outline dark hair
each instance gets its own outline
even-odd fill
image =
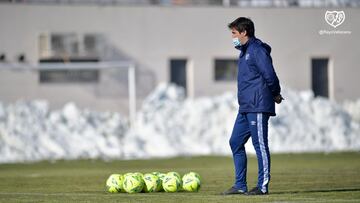
[[[240,32],[246,31],[247,35],[247,36],[252,37],[255,35],[255,29],[254,24],[251,19],[244,17],[240,17],[238,18],[232,22],[228,24],[228,28],[232,29],[233,28]]]

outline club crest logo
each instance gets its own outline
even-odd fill
[[[345,15],[344,11],[326,11],[325,16],[325,21],[331,26],[335,28],[343,23],[345,19]]]

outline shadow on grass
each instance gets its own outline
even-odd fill
[[[331,192],[349,192],[360,191],[360,188],[341,188],[339,189],[322,189],[312,190],[296,191],[283,191],[275,192],[271,192],[271,194],[293,194],[310,193],[314,193]]]

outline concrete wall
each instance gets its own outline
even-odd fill
[[[226,24],[240,16],[249,16],[255,22],[256,30],[256,36],[271,45],[273,49],[272,54],[274,65],[282,84],[298,90],[304,90],[311,89],[311,58],[319,56],[330,57],[331,66],[332,98],[341,101],[345,99],[355,99],[360,97],[360,83],[358,79],[360,75],[360,43],[359,39],[360,23],[360,10],[354,8],[342,9],[346,14],[346,21],[335,30],[350,31],[352,34],[320,35],[318,30],[334,30],[324,19],[325,9],[274,8],[270,9],[260,8],[256,9],[212,7],[143,7],[71,6],[21,5],[12,5],[0,4],[0,53],[5,53],[10,61],[19,53],[25,53],[30,63],[36,64],[38,60],[38,35],[43,32],[74,32],[80,34],[90,32],[104,33],[107,38],[118,50],[131,58],[137,63],[139,68],[148,69],[154,73],[156,82],[169,82],[169,58],[186,58],[194,64],[194,96],[216,95],[226,90],[236,91],[236,82],[214,82],[214,58],[237,58],[238,52],[232,46],[231,36]],[[2,98],[4,93],[0,92]]]
[[[35,69],[30,69],[26,70],[22,69],[6,68],[0,68],[0,102],[10,103],[19,100],[23,100],[27,101],[31,100],[40,99],[48,100],[50,103],[50,107],[54,109],[62,108],[65,103],[74,102],[82,108],[86,108],[101,111],[118,111],[128,116],[129,111],[128,88],[127,78],[123,78],[122,77],[127,76],[127,69],[122,69],[108,68],[99,70],[99,81],[95,83],[39,83],[39,70]],[[139,100],[136,105],[141,106],[141,100]],[[116,77],[121,78],[121,80],[117,79]],[[142,96],[141,91],[139,96]]]

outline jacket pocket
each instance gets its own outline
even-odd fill
[[[253,94],[251,101],[251,104],[253,108],[256,108],[258,105],[259,92],[258,91],[254,91]]]

